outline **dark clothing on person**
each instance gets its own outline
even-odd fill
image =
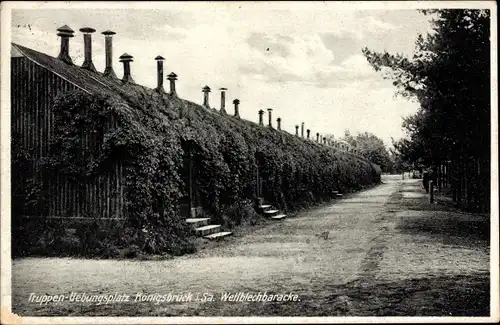
[[[423,185],[426,192],[427,194],[429,191],[429,179],[430,181],[429,176],[430,176],[428,171],[424,171],[423,174]]]
[[[429,194],[430,181],[432,181],[435,185],[436,181],[436,173],[431,169],[432,170],[424,171],[423,174],[423,184],[427,194],[428,192]]]

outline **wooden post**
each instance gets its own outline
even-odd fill
[[[447,164],[448,164],[446,160],[443,165],[443,187],[446,188],[447,188]]]
[[[453,202],[457,203],[458,201],[458,193],[457,175],[457,166],[455,161],[453,159],[450,164],[450,183],[452,194]]]
[[[456,178],[457,176],[457,205],[460,206],[461,206],[462,200],[462,196],[463,190],[462,192],[463,186],[463,180],[462,176],[463,164],[461,160],[463,158],[459,158],[459,160],[457,163]]]
[[[430,203],[434,203],[434,181],[430,180],[429,183],[430,199]]]
[[[470,208],[472,202],[471,197],[472,196],[471,189],[471,178],[472,174],[469,169],[470,167],[470,160],[468,156],[465,161],[465,172],[464,170],[465,178],[465,209],[468,211]]]
[[[441,187],[445,188],[445,164],[443,163],[441,163]]]
[[[440,162],[437,167],[437,181],[438,193],[441,193],[442,177],[441,162]]]

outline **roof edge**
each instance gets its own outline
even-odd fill
[[[81,86],[67,79],[58,73],[38,62],[32,58],[27,54],[19,47],[23,45],[21,45],[11,42],[11,46],[12,46],[17,50],[26,58],[32,62],[47,70],[56,75],[67,82],[68,82],[73,85],[89,94],[92,94],[89,90],[85,89]]]

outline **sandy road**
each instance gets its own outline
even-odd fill
[[[459,287],[468,291],[475,303],[483,303],[475,295],[484,295],[488,268],[488,241],[473,235],[465,236],[428,232],[428,228],[442,229],[442,217],[434,218],[438,212],[426,208],[418,181],[409,180],[401,181],[398,176],[372,189],[350,195],[334,203],[302,213],[294,217],[253,230],[244,236],[236,236],[193,255],[162,261],[133,261],[42,258],[26,258],[13,261],[13,311],[22,315],[107,315],[134,316],[205,315],[222,316],[307,315],[326,316],[344,315],[429,314],[448,315],[455,312],[448,304],[457,305],[456,301],[441,301],[451,294],[448,283],[459,283],[465,278],[467,285]],[[119,293],[129,295],[129,302],[111,303],[103,305],[65,301],[43,305],[29,301],[29,293],[70,296],[71,292],[99,295]],[[238,292],[297,295],[299,301],[279,302],[221,302],[221,294]],[[135,301],[137,293],[144,295],[193,294],[189,302]],[[469,225],[482,225],[484,220],[458,216]],[[437,290],[431,298],[419,296],[422,290]],[[469,313],[482,312],[487,306],[470,306]],[[448,218],[456,223],[457,214],[449,214]],[[391,306],[397,304],[408,308],[400,310]]]

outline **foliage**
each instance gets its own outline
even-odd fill
[[[450,10],[424,10],[423,14],[432,15],[433,32],[425,37],[420,35],[416,43],[416,51],[411,59],[399,54],[375,53],[366,48],[362,51],[375,70],[384,72],[386,78],[392,78],[401,95],[418,100],[421,108],[416,114],[405,119],[403,125],[409,137],[395,144],[408,162],[423,162],[430,163],[454,157],[479,156],[489,159],[490,133],[490,14],[489,10],[474,10],[452,9]]]
[[[491,65],[490,10],[447,9],[445,10],[422,10],[423,14],[432,15],[433,32],[425,36],[420,35],[416,43],[416,51],[411,59],[399,54],[377,53],[365,48],[363,52],[371,65],[378,71],[382,71],[385,77],[392,79],[400,94],[420,103],[420,108],[417,113],[404,119],[403,124],[407,137],[394,144],[396,150],[406,162],[414,166],[421,165],[433,166],[436,171],[444,163],[450,176],[453,200],[467,209],[485,211],[489,209],[490,187],[490,155]],[[466,203],[462,205],[462,197]]]
[[[361,155],[365,157],[372,162],[379,165],[383,172],[388,172],[393,163],[392,158],[384,143],[382,139],[371,133],[367,132],[359,133],[355,136],[351,135],[350,131],[346,130],[343,137],[340,139],[346,142],[354,148],[358,150]]]
[[[257,165],[262,175],[264,198],[283,210],[293,210],[334,197],[333,190],[348,192],[379,182],[380,170],[367,160],[279,131],[210,110],[170,95],[134,86],[127,90],[89,96],[79,91],[66,92],[55,100],[54,111],[56,128],[51,145],[51,155],[39,166],[45,177],[43,184],[53,183],[57,174],[65,174],[70,181],[82,183],[111,171],[117,162],[122,162],[126,186],[125,199],[127,221],[119,229],[120,236],[105,236],[106,232],[94,231],[101,237],[83,241],[87,243],[106,241],[117,249],[134,246],[137,251],[152,254],[168,253],[177,254],[191,251],[190,230],[180,214],[180,199],[187,194],[183,178],[183,157],[189,152],[195,167],[195,189],[205,211],[218,221],[230,226],[255,222],[255,212],[249,212],[249,204],[255,197]],[[86,251],[102,251],[98,244]],[[97,216],[87,215],[91,219]]]

